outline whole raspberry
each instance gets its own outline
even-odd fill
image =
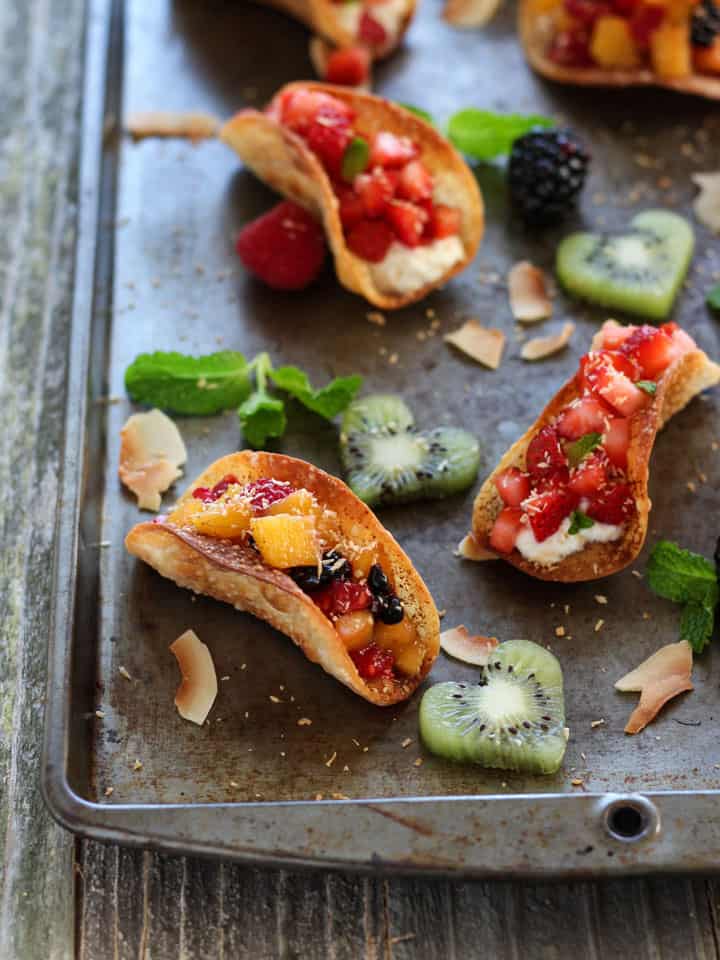
[[[586,179],[590,156],[572,132],[568,129],[532,130],[518,139],[512,145],[508,170],[508,184],[512,200],[527,223],[542,225],[560,221],[573,207]]]
[[[321,224],[310,215],[305,209],[290,201],[284,201],[267,213],[245,226],[238,236],[236,243],[236,250],[245,267],[272,288],[282,290],[299,290],[305,288],[316,279],[322,269],[326,251],[324,234]]]

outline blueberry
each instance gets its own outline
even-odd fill
[[[336,551],[332,550],[326,552],[323,556],[323,575],[327,577],[327,583],[331,580],[347,580],[352,579],[352,567],[349,561]]]
[[[379,613],[379,617],[383,623],[390,625],[400,623],[404,616],[404,610],[401,600],[396,596],[391,596],[383,599]]]
[[[370,591],[376,596],[383,597],[391,595],[391,588],[387,577],[379,564],[373,564],[370,569],[367,581]]]
[[[288,570],[289,575],[301,589],[307,592],[314,592],[327,585],[330,578],[326,578],[324,568],[322,575],[318,577],[318,570],[317,566],[298,566]]]

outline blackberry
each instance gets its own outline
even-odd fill
[[[541,225],[559,221],[569,212],[584,184],[590,160],[589,154],[569,129],[544,130],[538,128],[517,139],[513,144],[509,158],[508,181],[511,198],[527,223]]]
[[[387,577],[379,564],[373,564],[370,569],[367,580],[369,588],[374,595],[380,597],[390,595],[392,591]]]
[[[373,608],[373,612],[382,622],[389,625],[396,624],[402,621],[404,617],[404,608],[400,599],[394,595],[378,598],[376,598],[372,608],[377,604],[379,608],[376,614]]]
[[[287,572],[300,588],[309,593],[315,592],[327,586],[334,580],[348,580],[352,578],[352,565],[336,551],[327,551],[323,556],[322,565],[320,574],[317,566],[300,566],[289,569]]]
[[[693,46],[705,48],[711,47],[720,32],[720,10],[713,0],[703,0],[694,9],[691,21],[691,42]]]

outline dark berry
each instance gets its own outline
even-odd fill
[[[352,579],[352,567],[349,561],[336,551],[332,550],[325,553],[322,560],[323,570],[327,572],[329,579],[342,580],[348,580]]]
[[[373,564],[371,568],[367,579],[368,585],[372,593],[376,596],[386,596],[390,595],[392,591],[387,577],[379,564]]]
[[[588,152],[569,129],[543,130],[532,131],[517,139],[513,144],[509,160],[508,181],[511,198],[527,223],[541,225],[560,221],[573,207],[586,179],[590,158]]]
[[[328,551],[323,556],[321,572],[318,572],[317,566],[298,566],[287,571],[290,576],[305,592],[311,593],[327,586],[334,580],[350,580],[352,576],[352,568],[348,560],[344,558],[336,551]]]
[[[693,46],[705,48],[713,46],[716,37],[720,32],[720,9],[713,0],[703,0],[694,9],[691,21],[691,42]]]
[[[384,623],[389,625],[401,622],[404,616],[404,610],[401,600],[396,596],[382,598],[379,613],[379,619]]]

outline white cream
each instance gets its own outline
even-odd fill
[[[572,515],[564,519],[556,532],[541,543],[537,541],[529,525],[519,533],[515,545],[524,558],[540,566],[552,566],[570,555],[580,551],[590,542],[609,542],[619,539],[624,533],[624,526],[595,522],[593,526],[572,535],[568,533],[571,523]]]
[[[334,8],[335,16],[340,26],[354,37],[358,35],[360,19],[363,11],[363,3],[358,0],[355,2],[346,2],[334,4]]]
[[[375,284],[382,292],[401,294],[411,293],[428,284],[434,283],[448,270],[464,258],[464,250],[461,241],[457,234],[433,241],[432,243],[412,248],[397,242],[391,245],[384,259],[378,264],[368,264]]]

